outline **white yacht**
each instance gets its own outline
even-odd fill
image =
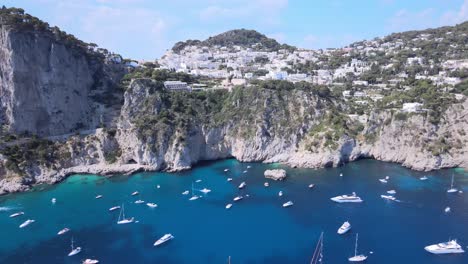
[[[158,189],[162,188],[161,187],[159,184],[155,187]]]
[[[138,200],[133,203],[137,204],[141,204],[145,202],[142,200]]]
[[[136,191],[132,193],[131,196],[135,196],[139,194],[139,193],[140,192]]]
[[[228,178],[227,181],[229,182],[233,180],[232,178]]]
[[[134,217],[130,218],[125,218],[124,206],[122,204],[122,209],[121,209],[117,223],[118,224],[126,224],[133,223],[134,221]]]
[[[458,189],[453,187],[454,183],[454,174],[452,174],[451,185],[450,189],[447,190],[447,193],[454,193],[458,192]]]
[[[330,198],[333,201],[339,203],[354,203],[363,202],[363,200],[359,197],[357,196],[355,192],[354,192],[350,195],[343,195]]]
[[[156,208],[158,205],[154,203],[147,203],[147,206],[151,208]]]
[[[228,169],[224,169],[224,172],[228,172],[230,170]]]
[[[187,190],[183,192],[182,191],[182,195],[188,195],[189,194],[189,190]]]
[[[238,187],[239,189],[243,189],[246,185],[245,181],[244,183],[243,181]]]
[[[389,194],[396,194],[396,191],[394,190],[390,190],[386,192]]]
[[[70,229],[69,228],[65,228],[61,230],[56,234],[61,235],[62,235],[70,231]]]
[[[198,183],[202,181],[203,180],[199,179],[194,182]]]
[[[343,177],[343,173],[339,173],[341,174],[338,176]]]
[[[232,203],[231,205],[230,203],[225,206],[226,209],[230,209],[232,207]]]
[[[347,259],[351,262],[362,262],[366,260],[367,258],[368,257],[362,254],[358,255],[357,256],[357,251],[358,243],[357,245],[358,239],[358,234],[356,234],[355,251],[355,255],[352,257],[351,257]]]
[[[98,195],[95,197],[95,199],[99,199],[103,197],[103,195]]]
[[[100,262],[97,260],[91,259],[87,259],[83,261],[82,264],[96,264]]]
[[[121,208],[120,206],[116,206],[112,207],[108,210],[111,211],[117,210]]]
[[[281,206],[285,207],[289,207],[293,205],[293,202],[291,201],[289,201],[285,203]]]
[[[158,246],[174,238],[171,234],[165,234],[164,236],[157,240],[154,244],[154,246]]]
[[[382,183],[386,183],[389,182],[385,179],[380,179],[378,180]]]
[[[421,181],[424,181],[428,179],[428,177],[427,176],[424,176],[419,178]]]
[[[459,253],[464,253],[462,246],[458,244],[456,240],[455,239],[447,242],[440,243],[427,246],[424,249],[429,252],[435,254],[440,254]]]
[[[57,198],[52,198],[51,201],[54,205],[55,204],[57,200],[55,199]]]
[[[267,182],[265,182],[264,185],[265,187],[269,187],[269,183]]]
[[[279,191],[278,196],[281,196],[279,197],[283,196],[283,192],[281,191]]]
[[[309,184],[308,188],[310,188],[310,189],[314,187],[316,185],[312,184]]]
[[[346,223],[345,221],[339,229],[338,229],[337,233],[341,235],[347,233],[351,228],[351,226],[349,222],[347,220]]]
[[[382,198],[386,200],[388,200],[395,201],[396,199],[394,196],[390,195],[381,195],[381,199]]]
[[[20,225],[19,228],[23,228],[35,222],[35,220],[29,219],[27,220]]]
[[[72,256],[76,255],[81,252],[81,247],[78,247],[74,248],[73,238],[72,237],[71,244],[71,249],[72,249],[70,253],[69,252],[68,256]]]
[[[24,215],[24,212],[19,212],[12,214],[8,217],[12,218],[17,217],[21,215]]]
[[[446,207],[444,210],[445,213],[447,213],[451,212],[451,208],[450,207]]]
[[[209,193],[210,191],[211,193],[211,190],[206,188],[204,188],[201,190],[199,191],[205,194]]]
[[[250,164],[249,166],[248,164],[247,169],[251,168]]]
[[[244,196],[237,196],[233,198],[233,201],[238,201],[244,198],[242,197]]]

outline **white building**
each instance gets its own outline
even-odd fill
[[[186,82],[176,81],[165,81],[164,84],[165,89],[167,89],[173,91],[191,91],[191,87],[187,85],[187,83]]]

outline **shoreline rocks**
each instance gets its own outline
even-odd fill
[[[285,179],[286,177],[286,171],[283,169],[274,169],[272,170],[266,170],[264,173],[265,178],[270,179],[272,179],[276,181],[279,180],[281,181]]]

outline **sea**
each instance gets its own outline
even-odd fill
[[[323,232],[323,263],[348,263],[348,258],[354,255],[356,237],[358,233],[357,252],[368,256],[367,263],[379,263],[468,264],[468,254],[434,255],[423,250],[428,245],[455,239],[468,251],[468,173],[461,169],[449,169],[430,172],[416,172],[396,164],[370,160],[361,160],[336,168],[312,169],[291,168],[280,164],[243,163],[231,159],[220,161],[202,163],[190,170],[177,173],[151,172],[105,177],[94,175],[72,175],[60,184],[49,186],[39,185],[29,192],[0,196],[0,263],[79,263],[88,258],[106,263],[227,263],[230,257],[230,263],[310,263],[321,233]],[[354,192],[365,201],[355,204],[338,204],[331,201],[330,197]],[[285,168],[288,177],[283,181],[268,180],[263,176],[265,169]],[[118,226],[119,210],[110,212],[109,208],[120,205],[125,207],[125,217],[135,217],[135,223]],[[170,232],[175,238],[160,246],[152,246],[157,239]],[[347,220],[353,228],[345,235],[337,235],[337,229]],[[379,196],[395,189],[397,201],[386,201]],[[69,258],[72,239],[75,247],[82,247],[82,252]],[[461,193],[447,193],[454,175],[454,185]],[[18,226],[29,218],[36,221],[23,229]],[[70,228],[69,232],[60,236],[56,233],[65,227]],[[200,199],[190,201],[193,184],[194,195],[201,195]],[[26,213],[14,219],[8,216],[19,211]],[[233,198],[241,194],[245,198],[233,203]],[[293,206],[284,208],[282,204],[292,200]],[[240,191],[238,187],[241,182],[246,182],[246,187]],[[147,207],[148,202],[157,203],[157,208]],[[207,194],[197,191],[204,188],[212,190]],[[387,184],[378,180],[389,176]],[[145,200],[144,204],[134,204],[138,199]],[[229,203],[234,204],[229,210],[224,207]],[[423,176],[429,177],[425,182],[419,179]],[[452,209],[449,213],[444,212],[445,207]],[[189,189],[190,195],[181,194]],[[136,191],[140,193],[136,196],[130,195]],[[263,185],[269,181],[269,188]],[[50,201],[56,197],[56,204]]]

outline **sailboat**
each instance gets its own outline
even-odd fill
[[[347,259],[351,262],[362,262],[366,260],[367,258],[368,257],[362,254],[358,255],[357,254],[357,249],[358,243],[357,245],[358,239],[358,234],[356,234],[355,251],[355,255],[352,257],[351,257]]]
[[[124,207],[123,203],[122,206],[122,208],[120,212],[119,217],[117,224],[126,224],[133,223],[134,221],[134,217],[130,218],[125,218]]]
[[[69,252],[68,256],[73,256],[81,252],[81,247],[78,247],[74,248],[74,242],[72,237],[71,244],[71,249],[72,249],[70,253]]]
[[[310,264],[315,264],[322,263],[323,257],[323,232],[322,232],[319,238],[319,240],[314,251],[313,257],[312,258]]]
[[[454,181],[454,174],[452,174],[451,185],[450,189],[446,191],[449,193],[454,193],[458,192],[457,188],[455,188],[453,187]]]
[[[191,201],[196,200],[200,198],[200,196],[194,195],[194,191],[193,184],[192,182],[192,197],[188,199]]]

